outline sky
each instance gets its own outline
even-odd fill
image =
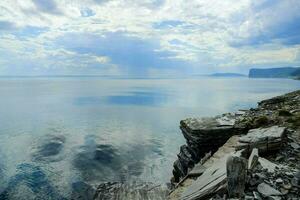
[[[262,68],[292,66],[300,66],[300,0],[294,0],[165,0],[0,0],[0,75],[94,75],[117,76],[170,76],[203,74],[219,72],[226,72],[247,73],[250,68]]]

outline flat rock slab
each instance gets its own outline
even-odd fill
[[[262,141],[278,139],[282,138],[284,134],[286,129],[285,127],[273,126],[272,127],[266,128],[261,128],[249,130],[248,134],[244,136],[240,137],[240,138],[239,142],[244,143],[253,143]]]
[[[250,154],[253,148],[257,148],[259,151],[259,153],[277,150],[281,148],[286,131],[286,127],[273,126],[272,127],[266,128],[251,129],[246,135],[240,137],[238,145],[236,146],[236,150],[246,149]]]
[[[264,197],[277,196],[283,195],[280,192],[269,185],[265,183],[260,183],[262,184],[259,184],[257,188],[258,192],[264,196]]]
[[[184,191],[181,197],[182,200],[200,199],[205,197],[205,196],[215,192],[218,188],[224,184],[226,184],[226,161],[229,155],[221,159],[217,162],[214,163],[214,165],[207,169],[195,182]]]
[[[199,163],[200,164],[196,164],[193,169],[189,172],[188,171],[188,175],[189,177],[198,176],[202,175],[205,171],[206,169],[207,168],[203,166],[203,165]]]
[[[272,173],[276,171],[275,170],[276,168],[280,168],[281,166],[271,162],[268,160],[264,158],[260,157],[259,157],[258,161],[263,168],[269,170],[267,171]]]
[[[233,127],[235,123],[235,119],[233,115],[226,115],[224,116],[211,117],[195,118],[188,118],[180,122],[181,126],[191,133],[196,133],[200,131],[201,132],[202,131],[214,129],[231,128]]]
[[[233,155],[236,156],[240,156],[240,152],[235,152],[237,153],[230,152],[219,159],[215,160],[211,166],[205,170],[205,171],[193,184],[186,188],[186,189],[182,194],[180,199],[184,200],[203,199],[207,198],[210,195],[226,187],[227,175],[226,166],[226,162],[229,157]]]

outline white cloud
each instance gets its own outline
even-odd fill
[[[146,40],[158,40],[161,48],[154,51],[159,52],[172,52],[172,55],[162,57],[163,59],[180,60],[191,64],[191,71],[202,71],[217,70],[218,65],[222,71],[225,67],[234,69],[238,65],[242,71],[252,65],[280,65],[284,64],[295,65],[299,64],[299,60],[296,55],[299,51],[299,45],[288,46],[286,40],[282,42],[278,25],[292,23],[294,19],[298,17],[300,12],[300,5],[297,0],[275,1],[265,0],[260,3],[249,0],[236,1],[232,0],[192,0],[188,1],[182,0],[147,0],[143,1],[131,0],[88,0],[84,1],[52,0],[45,5],[29,0],[1,0],[0,21],[14,23],[20,29],[31,26],[46,28],[45,32],[24,40],[9,34],[0,35],[1,42],[4,49],[12,54],[33,59],[42,59],[48,60],[40,65],[55,66],[54,57],[66,59],[64,66],[74,67],[94,63],[105,65],[114,62],[110,58],[100,55],[94,55],[87,53],[82,54],[68,51],[62,47],[55,47],[53,41],[57,38],[69,33],[85,32],[101,36],[108,32],[115,32],[119,31]],[[165,29],[153,25],[166,23]],[[173,21],[181,22],[177,25],[167,25]],[[271,31],[277,31],[277,35],[272,35]],[[291,30],[297,34],[299,30]],[[266,38],[274,38],[266,42]],[[92,45],[102,45],[100,44],[88,44]],[[0,58],[1,63],[5,62]],[[77,63],[80,57],[81,62]]]

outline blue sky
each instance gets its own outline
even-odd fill
[[[149,76],[202,74],[218,72],[234,72],[247,73],[248,69],[252,67],[264,68],[269,67],[300,66],[300,0],[242,0],[238,1],[230,0],[115,0],[1,0],[0,5],[0,75],[106,75],[129,76]]]

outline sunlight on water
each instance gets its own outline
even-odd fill
[[[59,199],[68,198],[73,189],[81,187],[83,181],[93,185],[103,181],[149,181],[157,183],[167,183],[171,176],[173,162],[180,147],[185,141],[179,130],[179,121],[187,117],[196,116],[208,116],[255,106],[257,101],[274,96],[300,88],[300,81],[280,79],[249,79],[245,78],[229,79],[210,79],[206,78],[196,79],[122,79],[72,78],[26,78],[6,79],[2,78],[0,82],[0,138],[0,199],[11,197],[17,198],[21,196],[28,199],[36,198]]]

